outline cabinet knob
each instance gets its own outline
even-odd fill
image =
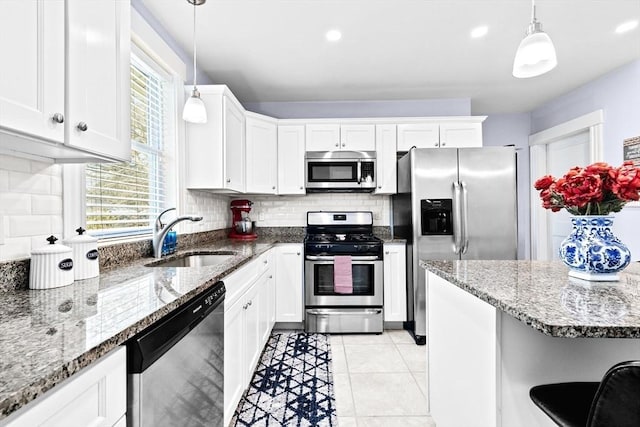
[[[244,309],[242,310],[246,310],[248,308],[248,304],[244,304],[242,308]]]
[[[386,251],[385,254],[388,255],[389,255],[389,251]]]
[[[303,186],[300,186],[299,189],[302,190],[303,190]]]
[[[347,145],[344,143],[343,142],[342,147],[345,147]]]
[[[441,146],[446,146],[446,142],[441,142]]]
[[[339,147],[339,143],[336,143],[335,146],[338,147]]]
[[[271,275],[270,274],[269,279],[272,279],[273,277],[273,275]]]
[[[437,142],[433,144],[435,145],[433,146],[438,147],[439,145],[439,143]]]
[[[268,264],[268,260],[264,260],[264,262],[263,260],[264,264]]]
[[[277,188],[274,186],[272,186],[272,190],[275,190]]]
[[[53,122],[60,124],[64,123],[64,115],[60,113],[56,113],[54,114],[53,114],[52,118],[51,118]]]
[[[76,127],[77,127],[78,130],[84,132],[88,130],[88,125],[84,122],[79,122]]]
[[[229,178],[227,178],[226,182],[229,183],[231,182],[231,179]]]
[[[381,189],[382,187],[383,186],[378,186],[378,189]]]
[[[297,256],[301,255],[300,254],[300,252],[297,252]]]
[[[248,303],[248,306],[251,306],[252,305],[252,301],[251,299]]]

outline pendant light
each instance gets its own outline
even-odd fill
[[[521,41],[517,50],[513,66],[513,76],[520,78],[528,78],[541,75],[555,68],[557,64],[556,52],[553,43],[547,34],[542,31],[542,24],[536,20],[535,0],[532,0],[532,19],[527,29],[525,38]]]
[[[207,123],[207,116],[206,109],[196,85],[196,59],[197,55],[196,46],[196,7],[205,3],[207,0],[187,0],[188,3],[193,4],[194,7],[193,12],[193,89],[191,95],[187,100],[184,106],[183,113],[183,120],[193,123]]]

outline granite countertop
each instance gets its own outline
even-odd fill
[[[46,290],[13,290],[3,293],[0,302],[0,420],[44,392],[107,353],[162,317],[212,286],[215,282],[278,243],[300,243],[300,237],[271,237],[249,242],[241,242],[222,239],[210,244],[202,244],[180,251],[173,257],[186,253],[208,250],[237,252],[235,256],[221,264],[213,266],[184,268],[146,267],[154,259],[146,258],[102,272],[99,277],[75,282],[70,286]]]
[[[545,334],[556,337],[617,338],[640,338],[640,263],[634,262],[622,272],[618,282],[589,282],[568,277],[568,267],[559,261],[470,261],[421,261],[421,266],[484,301]]]

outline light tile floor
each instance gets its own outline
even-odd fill
[[[424,346],[417,346],[409,334],[403,330],[388,330],[380,335],[330,335],[333,360],[334,386],[339,427],[430,427],[436,426],[427,414],[426,405],[426,350]]]

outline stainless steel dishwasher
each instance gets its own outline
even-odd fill
[[[222,426],[224,407],[224,306],[225,286],[220,280],[214,286],[179,309],[143,331],[128,342],[127,348],[128,394],[127,426],[138,427],[179,426],[183,427]]]

